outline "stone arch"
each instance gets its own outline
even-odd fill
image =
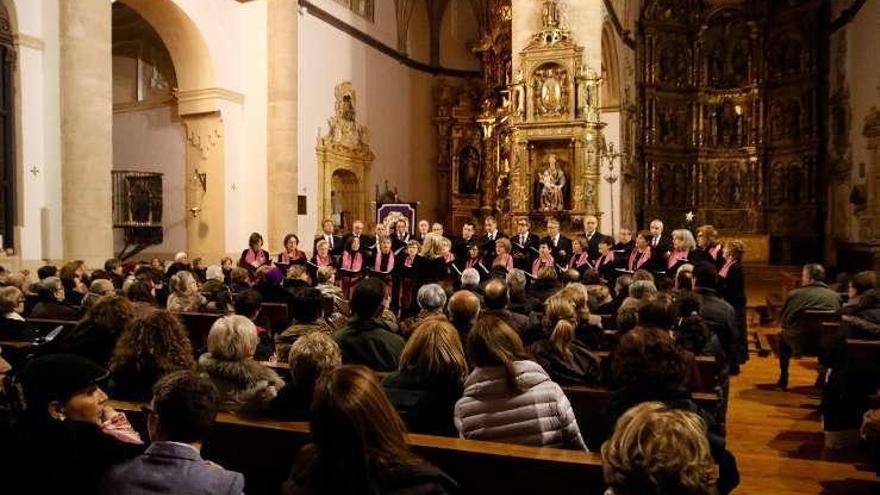
[[[170,53],[176,74],[178,86],[178,110],[181,115],[210,112],[219,110],[217,98],[218,90],[215,85],[214,68],[210,51],[202,33],[191,18],[173,0],[118,0],[137,12],[155,29]]]
[[[613,27],[610,22],[605,22],[603,26],[601,41],[602,67],[604,81],[601,87],[601,105],[603,109],[617,109],[620,105],[620,72],[616,38]]]

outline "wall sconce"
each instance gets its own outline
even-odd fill
[[[198,182],[202,186],[203,192],[207,192],[206,179],[207,175],[205,171],[200,173],[198,168],[196,168],[194,173],[193,180]]]

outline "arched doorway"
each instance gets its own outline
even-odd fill
[[[350,230],[352,224],[355,219],[363,219],[359,201],[360,185],[357,177],[351,170],[338,169],[333,172],[331,180],[331,216],[337,225],[344,230]]]

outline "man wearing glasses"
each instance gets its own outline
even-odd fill
[[[512,250],[514,261],[514,267],[527,271],[530,271],[533,260],[537,255],[540,240],[538,236],[530,232],[530,222],[528,218],[521,218],[516,222],[517,230],[517,234],[511,238]]]

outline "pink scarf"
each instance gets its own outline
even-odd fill
[[[512,258],[509,254],[500,255],[496,256],[492,263],[492,267],[501,266],[510,271],[513,269],[513,262]]]
[[[267,260],[264,251],[262,250],[255,252],[251,249],[248,249],[245,258],[245,262],[250,265],[254,267],[258,267],[266,264]]]
[[[357,252],[353,255],[347,250],[343,255],[342,266],[344,269],[357,272],[361,270],[363,262],[363,258],[361,253]]]
[[[416,255],[411,255],[406,258],[404,263],[406,268],[411,268],[414,262],[415,256]]]
[[[538,274],[541,269],[546,266],[554,267],[554,261],[551,255],[547,259],[539,258],[534,261],[532,267],[532,274],[536,279],[538,276]]]
[[[687,260],[687,256],[689,253],[689,251],[677,250],[673,250],[670,254],[667,260],[667,268],[670,269],[674,267],[676,263],[680,260]]]
[[[332,264],[332,258],[329,254],[325,256],[321,256],[320,254],[315,254],[315,264],[319,267],[328,266]]]
[[[614,252],[610,250],[607,252],[598,259],[596,263],[595,268],[597,270],[602,266],[603,266],[607,263],[613,262],[614,256]]]
[[[640,269],[651,257],[651,248],[647,247],[643,253],[639,253],[638,249],[634,249],[631,254],[628,261],[628,271],[634,271]]]
[[[582,266],[588,263],[589,253],[585,252],[579,254],[574,254],[570,259],[567,268],[573,268]]]
[[[465,268],[473,268],[480,262],[480,258],[470,258],[466,261]]]
[[[294,252],[294,256],[290,256],[286,251],[281,253],[280,259],[284,263],[289,263],[295,261],[304,257],[304,252],[297,250]]]
[[[713,259],[714,260],[718,258],[718,255],[722,248],[721,244],[716,244],[716,245],[708,250],[708,251],[710,255]]]
[[[446,263],[450,263],[454,262],[455,258],[454,254],[450,252],[451,253],[447,253],[444,257],[444,259]]]
[[[728,275],[730,269],[737,261],[734,259],[728,259],[719,271],[717,275],[721,278],[726,278]]]
[[[374,271],[382,273],[389,273],[393,270],[395,261],[395,256],[391,253],[383,254],[381,252],[377,254],[374,264]],[[383,256],[387,257],[388,260],[386,270],[382,270],[381,264]]]

